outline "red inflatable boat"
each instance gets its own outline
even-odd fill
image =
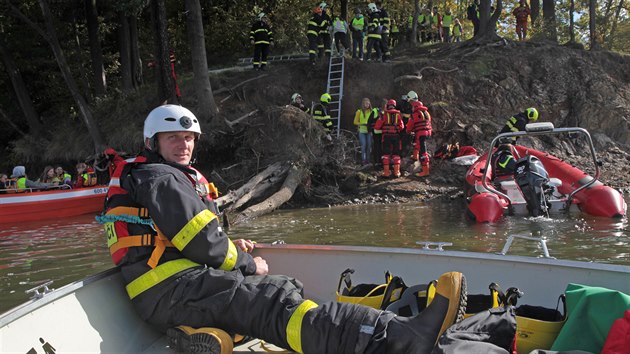
[[[552,123],[529,123],[525,132],[503,133],[493,139],[490,150],[492,154],[484,154],[470,167],[466,175],[468,207],[468,215],[478,222],[495,222],[505,214],[512,215],[538,216],[567,211],[574,208],[591,215],[606,217],[622,217],[626,214],[627,206],[620,192],[598,181],[600,165],[596,158],[591,138],[588,132],[581,128],[554,128]],[[502,145],[503,150],[511,150],[516,165],[514,173],[497,177],[492,169],[492,157],[497,151],[497,143],[513,137],[565,133],[583,133],[589,142],[595,170],[595,178],[568,163],[552,155],[520,145]]]

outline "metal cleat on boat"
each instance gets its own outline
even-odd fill
[[[454,245],[450,242],[439,242],[421,241],[417,241],[416,244],[424,246],[421,248],[424,250],[429,250],[444,251],[443,247],[448,246],[450,246]],[[432,248],[429,246],[435,246],[438,248]]]
[[[54,288],[51,289],[47,287],[53,283],[53,281],[52,280],[25,291],[26,294],[32,293],[33,294],[30,298],[30,299],[35,300],[39,299],[43,297],[47,294],[55,290],[54,289]]]

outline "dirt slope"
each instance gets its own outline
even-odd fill
[[[398,98],[410,90],[415,90],[432,114],[434,121],[434,136],[429,145],[430,150],[444,143],[458,141],[463,145],[471,145],[483,152],[509,116],[529,107],[538,107],[541,121],[551,121],[556,126],[580,126],[590,131],[603,166],[602,181],[615,187],[630,192],[630,68],[630,57],[608,52],[592,52],[550,44],[502,42],[480,46],[469,43],[442,45],[394,51],[394,60],[388,63],[370,63],[347,60],[342,115],[342,128],[353,132],[352,118],[363,97],[368,97],[376,104],[384,98]],[[221,75],[212,78],[213,89],[231,88],[215,98],[221,105],[222,117],[213,123],[212,142],[206,147],[218,159],[203,167],[221,178],[220,187],[230,189],[268,163],[289,157],[310,169],[312,178],[304,182],[305,187],[295,198],[295,203],[341,203],[350,200],[382,202],[431,198],[437,196],[460,196],[466,167],[434,163],[430,178],[421,179],[407,176],[396,180],[379,178],[377,169],[358,166],[352,141],[344,140],[343,149],[333,143],[322,142],[322,138],[300,112],[282,109],[293,92],[300,92],[307,102],[317,100],[326,87],[327,64],[321,63],[312,68],[306,61],[270,65],[266,72],[248,71]],[[587,151],[584,142],[566,137],[550,137],[525,142],[536,148],[563,157],[580,167],[590,165],[583,156]],[[236,124],[225,124],[224,119],[233,121],[259,109]],[[313,188],[320,188],[317,199],[313,197]],[[409,171],[411,161],[404,161],[403,166]],[[280,124],[283,129],[275,129],[273,124]],[[224,169],[238,163],[238,168]]]

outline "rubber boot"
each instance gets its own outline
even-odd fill
[[[188,326],[179,326],[167,329],[167,336],[169,340],[169,347],[179,353],[194,354],[231,354],[233,351],[233,341],[231,336],[224,331],[216,328],[200,328],[196,329]]]
[[[461,321],[464,317],[467,299],[466,282],[464,275],[458,272],[450,272],[444,274],[438,279],[435,297],[426,309],[414,317],[408,317],[396,316],[387,323],[386,336],[387,353],[415,353],[419,354],[430,353],[443,332],[455,323]]]
[[[393,167],[393,173],[396,178],[400,177],[401,176],[400,169],[400,164],[394,164]]]
[[[416,174],[416,176],[421,177],[429,176],[429,172],[430,170],[429,165],[422,165],[422,171]]]
[[[391,174],[390,169],[390,165],[388,164],[383,164],[383,172],[382,176],[385,177],[390,177]]]

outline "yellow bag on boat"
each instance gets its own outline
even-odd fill
[[[336,301],[363,305],[378,309],[384,309],[393,302],[399,299],[402,293],[407,287],[400,277],[391,275],[388,270],[385,274],[385,283],[381,284],[364,284],[352,285],[351,276],[355,270],[348,268],[341,274],[336,293]]]
[[[563,294],[558,297],[558,305],[556,309],[551,309],[538,306],[522,305],[516,308],[517,333],[516,334],[516,346],[518,354],[526,354],[535,349],[551,349],[554,342],[566,320],[566,304],[565,295]],[[563,304],[563,313],[561,314],[558,309],[561,300]]]

